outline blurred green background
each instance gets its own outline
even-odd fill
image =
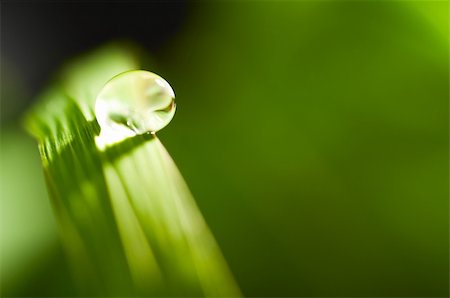
[[[177,98],[177,112],[171,124],[158,134],[182,172],[233,273],[245,296],[336,297],[340,296],[393,297],[448,297],[449,286],[448,119],[449,106],[448,1],[342,1],[224,2],[130,4],[142,13],[132,23],[120,22],[104,35],[101,16],[83,48],[60,42],[72,51],[58,51],[58,35],[48,31],[47,47],[55,49],[55,65],[111,39],[119,38],[143,44],[149,55],[148,69],[164,77],[174,88]],[[37,91],[46,85],[53,66],[46,66],[37,60],[52,61],[52,51],[41,57],[42,49],[34,40],[36,47],[13,53],[13,45],[28,45],[20,33],[27,25],[12,21],[14,16],[32,14],[32,4],[2,4],[2,26],[7,32],[2,35],[1,116],[1,288],[4,296],[76,296],[57,236],[57,229],[46,192],[36,145],[20,128],[20,117]],[[57,4],[57,10],[49,4],[40,10],[51,14],[76,8],[80,11],[94,11],[107,4]],[[163,8],[167,18],[153,24],[150,17]],[[157,47],[148,46],[144,41],[153,35],[165,35],[154,40]],[[127,3],[116,3],[111,9],[124,10]],[[171,11],[177,11],[176,22],[169,18]],[[25,64],[15,57],[38,62]],[[28,65],[33,76],[25,74]],[[133,30],[144,25],[146,30]]]

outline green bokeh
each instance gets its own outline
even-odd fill
[[[177,96],[178,111],[173,121],[160,135],[188,181],[245,294],[250,296],[445,296],[448,292],[448,57],[447,36],[440,31],[447,25],[446,3],[370,2],[279,2],[224,3],[203,7],[199,14],[209,16],[202,19],[194,19],[180,38],[171,45],[155,71],[172,83]],[[442,22],[428,22],[440,18]]]

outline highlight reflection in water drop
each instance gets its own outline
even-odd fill
[[[95,111],[96,117],[101,129],[101,132],[97,144],[101,147],[124,140],[126,138],[145,133],[154,133],[160,130],[170,122],[174,115],[176,107],[174,99],[175,95],[170,85],[161,77],[153,73],[142,70],[135,70],[122,73],[108,81],[98,95],[96,100]]]

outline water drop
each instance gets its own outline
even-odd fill
[[[96,117],[101,129],[100,135],[102,146],[121,141],[126,138],[145,133],[154,133],[160,130],[168,124],[174,116],[175,110],[174,93],[169,83],[156,74],[142,70],[135,70],[122,73],[116,76],[106,83],[98,95],[96,100],[95,111]]]

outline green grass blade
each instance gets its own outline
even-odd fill
[[[28,131],[37,138],[43,163],[45,176],[66,251],[82,295],[121,296],[241,296],[216,243],[197,207],[188,187],[170,156],[156,136],[144,135],[128,139],[102,151],[97,148],[95,140],[100,131],[93,110],[96,95],[105,82],[118,73],[140,67],[129,49],[113,45],[97,51],[67,66],[60,81],[43,93],[37,106],[30,112],[25,121]]]

